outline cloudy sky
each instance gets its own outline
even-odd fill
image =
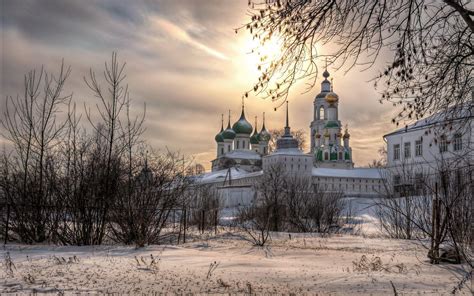
[[[210,162],[215,155],[214,137],[220,128],[220,114],[232,109],[232,121],[236,120],[240,114],[241,95],[254,84],[257,74],[255,63],[257,58],[249,53],[254,44],[244,30],[237,35],[233,30],[247,21],[247,0],[205,0],[132,1],[108,0],[99,1],[33,0],[12,1],[2,0],[1,47],[1,105],[4,109],[5,95],[15,95],[22,92],[23,75],[31,69],[43,66],[49,71],[57,71],[63,57],[66,64],[72,66],[72,72],[65,91],[73,93],[73,98],[83,110],[83,104],[93,107],[96,102],[93,95],[83,82],[83,78],[91,68],[101,73],[105,62],[110,59],[112,51],[117,51],[119,60],[126,62],[127,81],[136,112],[140,112],[146,102],[147,113],[145,138],[154,148],[178,150],[188,155],[194,155],[197,161],[209,168]],[[390,105],[377,103],[379,96],[369,81],[381,67],[361,72],[357,67],[348,73],[329,69],[335,85],[334,90],[340,96],[339,119],[349,124],[355,164],[361,167],[377,157],[377,149],[383,145],[382,135],[395,128],[390,123],[390,114],[394,111]],[[309,125],[312,119],[312,104],[314,97],[320,90],[319,82],[311,91],[303,93],[304,88],[303,82],[290,93],[290,125],[296,129],[305,129],[309,135]],[[271,101],[251,96],[246,103],[247,118],[253,123],[254,116],[260,116],[265,110],[268,128],[281,128],[284,124],[284,110],[273,111],[274,105]]]

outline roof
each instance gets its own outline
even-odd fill
[[[312,168],[312,176],[323,177],[328,177],[351,178],[369,178],[378,179],[382,178],[381,173],[381,169],[377,168],[361,168],[345,169],[323,168]]]
[[[243,159],[256,160],[260,160],[261,158],[261,156],[259,154],[252,150],[233,150],[231,151],[226,153],[221,157],[236,159]]]
[[[304,153],[303,152],[303,151],[298,148],[284,148],[282,149],[278,149],[271,153],[269,156],[274,155],[299,155],[297,156],[304,155],[309,155]]]
[[[472,110],[472,105],[464,108],[456,110],[457,109],[452,108],[448,111],[442,111],[417,121],[412,124],[406,126],[406,127],[398,129],[383,136],[385,137],[394,135],[413,131],[422,129],[442,123],[450,121],[457,121],[465,119],[472,118],[473,117]]]
[[[206,173],[196,176],[196,183],[207,183],[220,182],[224,181],[226,176],[228,172],[228,169],[224,169],[218,171],[210,172]],[[249,172],[247,171],[242,169],[234,167],[230,169],[231,173],[231,177],[233,181],[234,180],[249,177],[253,177],[257,176],[262,175],[263,171]]]

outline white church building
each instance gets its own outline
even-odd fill
[[[224,129],[223,119],[220,132],[214,137],[217,144],[216,158],[212,162],[212,171],[198,176],[196,181],[200,184],[211,184],[216,187],[222,200],[223,207],[232,207],[250,204],[257,196],[254,187],[255,182],[264,174],[269,166],[277,165],[289,173],[308,178],[317,187],[326,191],[341,191],[345,196],[358,197],[375,197],[384,189],[380,169],[374,168],[355,168],[352,159],[352,150],[350,146],[350,135],[346,126],[343,135],[341,122],[338,117],[339,97],[332,89],[332,83],[328,80],[329,74],[327,70],[323,74],[324,79],[321,84],[321,91],[314,99],[314,115],[310,126],[311,144],[309,152],[305,152],[300,149],[297,141],[290,133],[288,102],[286,108],[286,122],[284,135],[277,139],[276,149],[269,154],[269,143],[271,135],[266,129],[264,119],[259,132],[256,124],[254,128],[246,118],[243,102],[240,118],[231,126],[230,112],[226,129]]]

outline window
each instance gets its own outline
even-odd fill
[[[325,115],[324,108],[322,105],[319,109],[319,114],[318,119],[322,120],[325,119]]]
[[[415,194],[420,194],[422,193],[423,183],[423,174],[421,173],[416,173],[415,176],[415,187],[414,185]]]
[[[221,154],[224,154],[224,149],[225,148],[221,147]]]
[[[236,141],[236,149],[239,149],[239,141]]]
[[[329,155],[328,152],[325,152],[324,157],[325,160],[328,160],[329,159]]]
[[[393,180],[394,185],[399,185],[401,181],[401,179],[400,175],[395,175],[394,178],[394,182]]]
[[[422,140],[420,139],[421,140],[416,140],[415,143],[415,156],[419,157],[422,156],[423,152],[422,154]]]
[[[448,151],[448,145],[447,141],[446,136],[441,136],[440,142],[439,143],[439,147],[440,153],[443,153]]]
[[[400,158],[400,144],[396,144],[392,147],[394,148],[393,160],[399,160]]]
[[[404,158],[410,158],[411,156],[411,142],[408,142],[404,143]]]
[[[457,151],[462,150],[462,135],[460,134],[455,134],[454,137],[454,151]]]

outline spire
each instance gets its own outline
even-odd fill
[[[333,78],[331,78],[331,92],[333,92],[333,86],[334,88],[333,82]]]
[[[285,135],[283,136],[289,136],[290,134],[289,118],[288,101],[287,99],[286,104],[286,118]]]
[[[257,132],[257,116],[255,116],[255,132]]]
[[[242,108],[241,115],[241,119],[244,118],[245,118],[244,111],[244,97],[242,97]]]
[[[327,58],[326,56],[325,67],[325,71],[323,72],[323,76],[325,79],[326,81],[327,79],[330,75],[327,69],[328,63]]]
[[[262,130],[265,130],[265,112],[263,112],[262,118],[263,116],[263,121]]]
[[[224,129],[223,128],[224,118],[224,114],[221,114],[221,133]]]
[[[231,129],[230,122],[230,117],[231,111],[229,108],[228,113],[228,124],[227,129]]]

